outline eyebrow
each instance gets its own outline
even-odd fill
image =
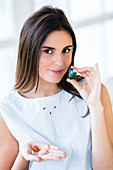
[[[46,48],[55,50],[55,48],[53,47],[47,46],[43,46],[40,48]],[[74,47],[72,46],[74,45],[69,45],[65,47],[64,48]]]

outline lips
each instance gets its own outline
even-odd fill
[[[61,74],[63,70],[48,70],[51,72],[57,75],[60,75]]]

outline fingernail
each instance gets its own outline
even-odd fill
[[[68,78],[65,80],[69,82],[70,79]]]
[[[41,162],[41,160],[38,156],[36,160],[39,162]]]

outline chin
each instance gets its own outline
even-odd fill
[[[51,80],[53,79],[49,80],[47,81],[54,84],[58,84],[61,80],[63,78],[58,78],[56,79]]]

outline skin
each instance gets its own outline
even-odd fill
[[[111,104],[109,95],[107,90],[105,86],[101,84],[99,68],[97,62],[95,65],[95,68],[91,67],[78,68],[72,67],[75,73],[76,72],[77,72],[84,76],[86,80],[86,83],[83,85],[81,85],[74,80],[72,80],[68,79],[67,81],[73,84],[77,89],[80,93],[83,98],[86,102],[89,107],[91,116],[92,139],[92,166],[94,170],[102,170],[100,169],[109,170],[107,169],[112,170],[113,168],[113,117]]]
[[[35,92],[35,88],[29,92],[27,93],[20,93],[24,96],[30,98],[43,97],[52,95],[58,93],[61,89],[58,88],[57,83],[59,83],[69,67],[70,63],[71,65],[72,55],[72,39],[70,35],[65,31],[55,31],[51,33],[50,33],[42,45],[41,51],[42,50],[39,60],[39,81],[38,90],[36,94]],[[57,72],[52,72],[55,71]],[[58,42],[60,43],[57,43]]]
[[[95,67],[89,67],[79,68],[73,67],[74,71],[79,73],[85,77],[86,82],[83,86],[79,84],[74,80],[67,79],[67,81],[74,85],[80,93],[83,98],[89,106],[91,117],[92,141],[92,165],[94,170],[103,170],[101,169],[108,170],[113,170],[113,117],[110,99],[106,87],[101,84],[100,75],[98,64],[96,64]],[[61,89],[58,88],[57,84],[62,78],[69,66],[71,62],[72,52],[72,47],[68,47],[68,49],[63,52],[66,46],[72,46],[72,40],[70,36],[67,32],[63,31],[54,31],[49,35],[42,45],[42,52],[40,56],[39,63],[39,88],[36,94],[34,89],[27,93],[21,93],[24,97],[33,98],[53,95],[59,92]],[[54,160],[59,160],[66,157],[66,153],[62,151],[56,146],[51,146],[35,141],[28,144],[25,144],[18,154],[18,145],[15,139],[10,133],[7,128],[7,127],[1,117],[0,124],[2,124],[2,128],[0,128],[0,149],[4,150],[0,154],[0,164],[3,168],[2,169],[6,170],[10,169],[13,164],[12,170],[25,170],[28,164],[29,160],[39,161]],[[40,150],[38,153],[34,153],[31,148],[35,143]],[[6,161],[6,156],[11,152],[12,157]],[[14,164],[13,163],[17,155],[17,158]],[[6,132],[4,137],[3,130]],[[52,47],[51,49],[46,47]]]
[[[70,64],[72,59],[72,40],[70,36],[67,32],[63,31],[55,31],[50,34],[42,45],[42,51],[39,62],[39,82],[41,83],[45,82],[45,81],[49,83],[49,85],[58,87],[57,86],[57,83],[59,83],[69,67]],[[58,42],[58,45],[55,44]],[[60,42],[59,40],[60,38]]]

